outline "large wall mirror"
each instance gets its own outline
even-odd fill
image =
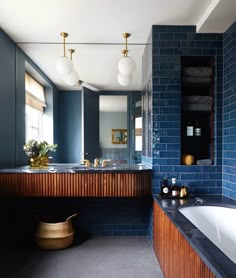
[[[101,156],[103,159],[107,159],[112,160],[117,163],[129,163],[129,153],[127,132],[128,126],[128,95],[100,95],[99,98],[99,135],[99,140]]]
[[[115,163],[141,163],[142,135],[142,115],[141,92],[117,92],[94,92],[90,90],[85,90],[84,92],[76,91],[66,91],[60,93],[59,104],[59,110],[64,112],[59,114],[60,130],[59,138],[61,142],[57,142],[59,146],[57,152],[60,158],[60,162],[67,163],[79,163],[81,159],[88,159],[92,161],[97,158],[113,161]],[[83,109],[77,109],[83,106]]]

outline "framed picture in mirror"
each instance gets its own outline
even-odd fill
[[[127,129],[112,129],[112,144],[127,144]]]

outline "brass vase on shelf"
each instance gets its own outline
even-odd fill
[[[35,157],[31,157],[29,160],[29,164],[31,168],[47,168],[48,166],[49,160],[48,156],[33,156]]]
[[[40,159],[40,167],[43,168],[48,167],[49,160],[48,156],[41,156]]]
[[[41,159],[40,156],[33,156],[35,157],[31,157],[29,160],[29,164],[31,168],[40,168],[41,163]]]

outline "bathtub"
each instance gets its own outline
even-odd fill
[[[199,206],[191,206],[183,207],[178,209],[183,215],[207,237],[230,259],[236,264],[236,208],[228,207],[214,206],[210,206],[203,205]]]

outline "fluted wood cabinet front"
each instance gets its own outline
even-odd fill
[[[134,197],[150,195],[151,193],[151,172],[140,172],[129,173],[131,172],[120,173],[109,173],[105,172],[89,173],[53,173],[55,174],[47,173],[0,173],[0,196],[39,197]]]
[[[164,212],[154,200],[153,235],[153,247],[158,260],[162,271],[165,278],[208,278],[212,278],[216,276],[212,273],[206,265],[193,249]]]

